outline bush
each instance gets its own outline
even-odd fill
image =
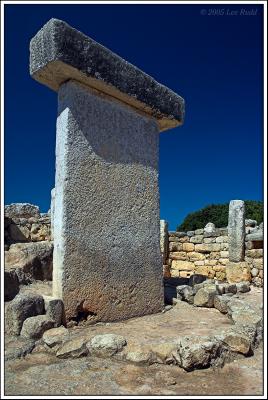
[[[182,224],[177,227],[177,231],[187,231],[199,229],[204,228],[207,223],[210,222],[214,223],[216,227],[225,227],[228,225],[228,221],[229,203],[222,204],[212,204],[205,207],[199,210],[194,212],[187,215]],[[246,214],[246,219],[252,219],[257,220],[258,224],[263,221],[263,202],[259,201],[247,200],[245,202]]]

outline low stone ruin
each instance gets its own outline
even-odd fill
[[[243,240],[238,243],[233,237],[231,226],[217,228],[213,223],[208,223],[204,228],[186,232],[168,231],[166,221],[161,221],[161,225],[166,227],[160,231],[162,235],[161,240],[161,250],[163,262],[163,273],[165,278],[189,278],[195,274],[200,274],[209,278],[232,283],[243,281],[249,281],[254,285],[259,287],[263,286],[263,224],[257,225],[257,221],[251,220],[245,220],[240,229],[241,233],[240,236]],[[232,253],[230,254],[230,248],[232,248]],[[234,204],[231,202],[230,207]]]

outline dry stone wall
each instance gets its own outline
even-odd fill
[[[229,247],[230,237],[228,233],[228,227],[216,228],[213,223],[208,223],[204,229],[198,229],[194,231],[182,232],[170,231],[166,234],[165,239],[161,238],[161,244],[165,240],[168,246],[168,253],[162,254],[163,260],[163,274],[165,278],[188,278],[195,274],[200,274],[210,278],[222,281],[226,281],[226,270],[231,269],[232,272],[240,276],[233,276],[234,281],[248,280],[257,286],[263,286],[263,231],[262,224],[258,227],[256,221],[250,220],[245,220],[245,257],[239,264],[234,262],[235,266],[230,262],[229,255]],[[236,272],[235,267],[239,267]]]
[[[16,203],[5,206],[4,228],[5,244],[5,250],[8,250],[10,245],[16,243],[33,242],[46,241],[50,241],[51,239],[50,213],[40,213],[38,206],[26,203]]]

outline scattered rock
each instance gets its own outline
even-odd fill
[[[228,294],[223,294],[225,295],[216,295],[214,298],[214,307],[222,313],[225,314],[227,314],[228,311],[228,307],[227,306],[231,298]]]
[[[186,285],[176,286],[177,295],[178,299],[182,300],[183,301],[187,301],[188,303],[193,304],[194,297],[193,292],[193,288],[190,286]]]
[[[4,357],[5,361],[11,360],[23,357],[30,353],[31,353],[35,346],[35,344],[34,340],[31,340],[23,338],[19,336],[15,336],[17,337],[5,337],[5,348]]]
[[[220,338],[224,344],[228,346],[229,350],[236,353],[240,353],[246,355],[250,352],[251,348],[251,344],[250,341],[247,336],[246,336],[241,333],[232,330],[228,330],[230,331],[224,332],[221,336],[220,334]]]
[[[252,325],[256,327],[257,328],[261,326],[262,324],[262,316],[257,314],[255,310],[249,308],[245,308],[241,310],[236,310],[232,312],[231,317],[232,321],[236,324],[245,325]]]
[[[225,293],[227,293],[236,294],[237,292],[237,285],[235,284],[227,284],[223,285],[225,286]]]
[[[37,339],[41,338],[44,332],[54,327],[54,323],[53,320],[47,319],[49,318],[45,315],[39,315],[27,318],[24,322],[20,333],[22,337],[33,339]]]
[[[63,301],[61,299],[57,299],[50,296],[43,296],[45,301],[45,306],[46,314],[48,318],[54,321],[54,327],[60,327],[63,321],[64,307]]]
[[[44,313],[44,301],[42,296],[32,294],[19,294],[7,305],[5,313],[5,320],[6,330],[8,334],[15,335],[19,335],[23,324],[26,319],[33,316],[39,315]]]
[[[242,293],[249,292],[250,290],[250,283],[247,281],[243,281],[245,282],[240,282],[236,284],[237,290],[238,293]]]
[[[42,340],[43,338],[44,343],[50,347],[53,347],[62,343],[68,339],[69,337],[69,331],[63,326],[59,326],[61,327],[53,328],[51,329],[46,331],[43,335]]]
[[[208,308],[214,307],[214,299],[217,293],[215,288],[207,286],[205,287],[204,287],[199,290],[198,291],[194,297],[194,305],[200,307],[210,307]]]
[[[127,343],[125,338],[119,335],[111,334],[103,334],[101,335],[97,335],[92,338],[86,345],[90,355],[94,355],[102,357],[109,357],[115,354],[123,349],[123,348]]]
[[[153,353],[147,350],[148,351],[143,351],[141,348],[140,350],[127,352],[126,356],[126,360],[137,364],[152,364],[154,359],[154,357]]]
[[[187,371],[190,371],[196,368],[204,368],[210,365],[212,360],[218,356],[219,344],[215,339],[208,337],[189,337],[185,336],[187,337],[180,338],[178,344],[178,350],[173,355],[176,361],[179,366]]]
[[[56,354],[57,357],[62,358],[67,358],[69,357],[74,358],[78,358],[82,356],[86,356],[88,354],[88,350],[86,346],[88,339],[84,337],[79,337],[67,341],[62,344],[58,350]]]

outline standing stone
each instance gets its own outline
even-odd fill
[[[51,225],[51,240],[55,239],[54,238],[53,234],[54,230],[54,216],[55,210],[54,212],[55,208],[55,189],[54,187],[51,191],[51,202],[50,209]]]
[[[167,259],[168,253],[169,240],[168,239],[168,223],[164,220],[160,220],[160,249],[162,257],[162,261],[163,265],[165,264]]]
[[[229,240],[229,260],[233,262],[238,262],[244,260],[245,236],[245,206],[244,201],[238,200],[231,200],[229,206],[228,232]]]
[[[158,170],[159,132],[182,124],[184,113],[184,102],[182,98],[112,52],[62,21],[51,19],[30,42],[30,70],[33,78],[58,92],[58,115],[57,124],[55,198],[54,220],[53,296],[63,299],[67,319],[81,315],[95,315],[99,320],[108,321],[118,320],[161,311],[163,304],[162,267],[160,247]]]

